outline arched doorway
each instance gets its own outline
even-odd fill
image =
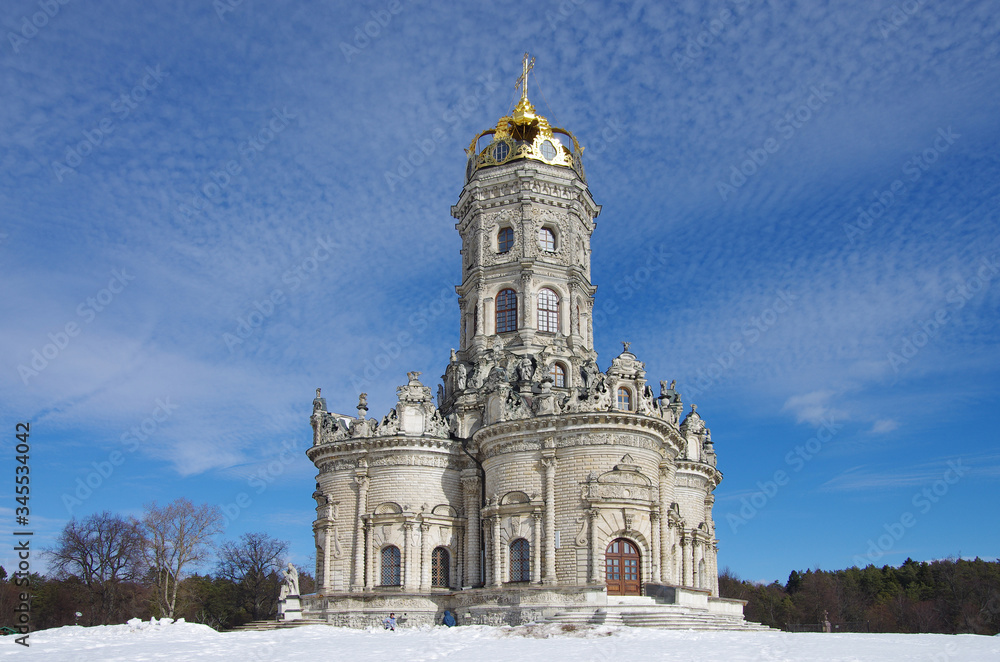
[[[618,538],[611,542],[606,550],[606,582],[608,595],[641,595],[640,555],[637,546],[632,542],[623,538]]]

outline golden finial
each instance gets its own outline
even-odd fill
[[[529,53],[525,52],[522,59],[522,67],[523,71],[521,75],[517,80],[515,85],[515,89],[521,89],[522,92],[521,97],[522,101],[527,101],[527,85],[529,72],[532,70],[536,59],[532,57],[529,58]]]
[[[519,124],[524,124],[536,120],[535,109],[528,99],[527,95],[528,77],[529,73],[533,68],[535,59],[526,52],[522,59],[522,74],[516,81],[515,89],[521,88],[521,98],[514,110],[513,115],[514,121]]]

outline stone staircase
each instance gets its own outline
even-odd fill
[[[774,629],[757,623],[749,622],[738,616],[713,613],[705,609],[658,602],[655,598],[643,596],[609,596],[607,606],[594,609],[562,611],[546,619],[546,623],[560,623],[582,625],[598,624],[685,630],[770,631]]]
[[[265,631],[281,629],[287,629],[311,625],[327,625],[327,621],[320,619],[301,619],[299,620],[284,621],[270,620],[253,621],[233,628],[233,631]]]

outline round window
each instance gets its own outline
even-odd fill
[[[501,163],[506,160],[510,152],[510,147],[508,143],[504,142],[498,142],[493,149],[493,158],[497,163]]]
[[[551,141],[546,140],[542,143],[541,148],[541,152],[543,156],[546,160],[550,160],[554,159],[557,153],[555,148]]]

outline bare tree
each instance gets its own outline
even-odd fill
[[[57,540],[56,548],[46,551],[58,576],[78,578],[85,586],[91,602],[89,620],[96,623],[106,623],[121,616],[118,612],[122,604],[127,582],[138,582],[143,574],[143,538],[139,521],[105,511],[82,520],[70,519]]]
[[[275,611],[280,585],[280,569],[289,549],[286,542],[277,540],[263,533],[248,533],[241,536],[239,542],[227,541],[220,548],[218,570],[220,576],[236,583],[239,587],[245,607],[253,620],[269,617]]]
[[[218,507],[205,504],[196,507],[189,499],[179,498],[165,506],[159,506],[154,502],[145,506],[145,513],[142,521],[145,540],[145,550],[146,558],[154,573],[155,596],[160,612],[173,619],[176,607],[179,583],[183,580],[185,569],[206,560],[213,548],[213,537],[221,533],[223,520]]]

